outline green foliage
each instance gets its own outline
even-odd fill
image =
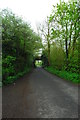
[[[2,64],[3,70],[2,68],[3,79],[5,80],[8,76],[13,75],[14,75],[15,72],[14,65],[16,58],[11,56],[7,56],[7,57],[3,59]]]
[[[18,79],[23,76],[31,70],[31,68],[25,67],[23,72],[20,72],[14,76],[10,76],[10,74],[7,78],[6,76],[6,80],[3,81],[4,86],[5,85],[10,84],[14,82]]]
[[[1,11],[2,23],[2,50],[3,54],[2,59],[3,75],[3,81],[4,85],[6,83],[12,83],[18,76],[22,76],[24,74],[25,70],[26,69],[27,69],[31,68],[33,63],[34,55],[37,52],[35,51],[40,49],[42,44],[41,42],[41,38],[31,29],[29,24],[23,21],[22,18],[19,17],[15,15],[9,10],[4,9],[4,10]],[[26,68],[24,67],[27,66]],[[39,42],[39,46],[38,44]]]
[[[79,18],[80,18],[79,16],[80,12],[79,1],[77,0],[72,0],[68,2],[61,2],[54,6],[53,5],[53,10],[49,18],[49,22],[52,24],[50,37],[52,42],[50,45],[51,46],[50,51],[50,65],[59,70],[64,69],[62,70],[67,70],[65,71],[76,73],[74,72],[79,73],[80,73],[80,64],[79,59],[80,54],[79,50],[80,42],[79,31],[80,27]]]
[[[42,51],[42,57],[41,55],[42,63],[42,67],[48,66],[48,49],[47,51],[46,49]]]
[[[69,80],[69,79],[74,82],[79,82],[78,78],[78,74],[80,73],[80,35],[79,37],[80,22],[79,17],[80,19],[80,8],[79,1],[77,0],[72,0],[68,2],[61,2],[59,3],[55,6],[53,6],[53,11],[50,16],[50,17],[47,17],[47,23],[46,21],[47,26],[45,25],[43,25],[42,33],[44,37],[43,37],[45,45],[44,44],[42,45],[41,39],[39,35],[38,35],[31,29],[30,25],[22,20],[23,19],[15,15],[9,10],[4,9],[4,10],[1,11],[0,18],[2,17],[2,50],[3,54],[2,58],[3,76],[3,82],[4,84],[11,83],[19,77],[23,75],[27,68],[27,70],[33,66],[33,61],[35,58],[40,48],[42,48],[43,49],[41,59],[42,57],[42,66],[44,67],[50,65],[53,67],[53,68],[47,68],[51,70],[52,72],[55,67],[54,72],[54,73],[64,78]],[[0,44],[1,46],[1,42]]]
[[[58,69],[62,69],[64,64],[64,52],[62,48],[58,46],[56,46],[55,44],[52,46],[51,47],[50,60],[51,66],[52,66]]]
[[[80,83],[80,75],[76,73],[73,73],[65,71],[60,71],[57,69],[52,68],[54,67],[46,67],[45,70],[49,71],[51,73],[56,75],[69,81],[72,81],[74,83]]]
[[[52,73],[58,75],[58,76],[71,81],[75,83],[80,83],[80,75],[79,77],[80,69],[80,51],[79,53],[80,45],[80,36],[79,32],[80,26],[80,9],[79,0],[71,0],[68,2],[64,2],[64,1],[57,4],[58,5],[53,6],[53,11],[51,15],[50,16],[49,21],[52,25],[51,32],[51,40],[52,40],[50,56],[50,63],[51,67],[48,67],[45,69]]]
[[[77,48],[74,52],[74,56],[72,57],[70,57],[68,67],[68,71],[79,73],[79,66],[78,61],[79,63],[78,58],[78,51]]]
[[[42,61],[40,60],[36,60],[35,63],[36,68],[37,67],[41,67],[42,65]]]

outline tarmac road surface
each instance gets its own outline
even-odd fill
[[[2,108],[2,117],[5,118],[78,118],[78,85],[74,85],[73,83],[69,82],[58,77],[49,73],[43,69],[41,68],[35,68],[37,69],[33,69],[33,71],[27,75],[26,75],[15,82],[14,84],[3,87],[2,92],[2,103],[3,101]]]

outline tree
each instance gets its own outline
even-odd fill
[[[39,34],[40,34],[45,45],[48,49],[48,65],[50,65],[50,52],[51,38],[51,34],[50,36],[51,32],[51,25],[49,21],[49,18],[47,16],[47,20],[41,25],[40,26],[38,29],[39,30]],[[43,46],[44,46],[44,45],[43,44]],[[44,50],[44,47],[43,48]]]
[[[71,1],[70,1],[66,3],[67,2],[63,2],[59,1],[61,2],[55,6],[53,6],[53,11],[51,15],[50,16],[50,21],[54,26],[53,30],[52,28],[52,33],[54,37],[54,28],[56,28],[55,31],[59,31],[56,33],[59,33],[55,35],[57,40],[60,41],[60,46],[63,47],[64,51],[65,51],[66,63],[66,68],[68,71],[69,67],[73,67],[69,65],[71,64],[72,65],[71,63],[70,63],[75,56],[75,55],[74,55],[76,51],[76,59],[77,61],[77,49],[79,34],[79,2],[77,0],[73,1],[75,0]],[[55,41],[56,43],[56,40]]]
[[[34,56],[36,52],[37,49],[38,51],[41,47],[41,40],[40,36],[39,36],[31,29],[29,24],[28,23],[23,21],[22,18],[19,17],[15,15],[9,10],[5,10],[7,9],[1,11],[2,23],[2,43],[3,43],[2,45],[3,55],[2,59],[3,63],[2,68],[3,66],[3,77],[4,83],[12,81],[11,79],[13,76],[13,78],[20,72],[24,71],[24,69],[27,69],[32,67]],[[39,42],[39,46],[38,44]]]

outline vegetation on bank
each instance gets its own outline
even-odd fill
[[[22,76],[27,72],[34,66],[36,65],[35,62],[35,58],[39,55],[39,51],[41,48],[42,52],[41,58],[42,62],[40,65],[42,64],[42,67],[47,68],[45,69],[61,77],[71,81],[75,83],[79,83],[80,82],[79,78],[80,70],[80,32],[79,33],[80,27],[80,13],[79,0],[70,0],[69,2],[65,2],[60,0],[60,3],[56,4],[53,8],[52,13],[48,16],[46,20],[43,24],[41,23],[38,29],[38,34],[37,34],[31,29],[30,25],[21,18],[12,13],[10,10],[5,10],[7,9],[2,10],[0,14],[0,18],[2,18],[2,67],[2,79],[3,84],[6,84],[11,83],[17,79],[18,78]]]
[[[33,63],[34,57],[36,53],[36,51],[38,51],[41,46],[41,38],[31,29],[30,25],[21,18],[12,13],[12,11],[5,9],[1,11],[2,23],[2,54],[3,52],[2,57],[2,80],[3,84],[7,84],[11,83],[18,78],[22,76],[26,73],[30,71],[29,70],[33,67]]]
[[[70,0],[69,2],[65,2],[60,0],[60,3],[56,4],[55,6],[53,5],[52,13],[48,16],[46,20],[42,25],[42,26],[40,25],[39,33],[40,33],[44,40],[42,56],[43,63],[43,67],[47,67],[46,69],[51,72],[58,75],[63,78],[70,80],[73,82],[78,83],[80,82],[79,78],[80,70],[80,31],[79,33],[80,25],[80,9],[79,0]]]
[[[49,66],[50,67],[45,67],[45,71],[46,70],[51,73],[56,75],[66,80],[71,81],[74,83],[80,83],[80,75],[76,73],[69,72],[62,70],[54,69],[53,67]]]
[[[10,84],[14,82],[18,79],[20,78],[31,71],[31,68],[26,66],[22,72],[18,72],[16,75],[12,76],[8,76],[3,83],[5,85]]]

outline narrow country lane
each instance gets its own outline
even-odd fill
[[[41,68],[37,68],[27,75],[26,75],[20,79],[15,82],[15,84],[10,85],[3,87],[2,94],[3,99],[2,102],[3,102],[2,111],[3,118],[78,118],[78,86],[73,84],[58,77],[49,73],[43,69]]]

